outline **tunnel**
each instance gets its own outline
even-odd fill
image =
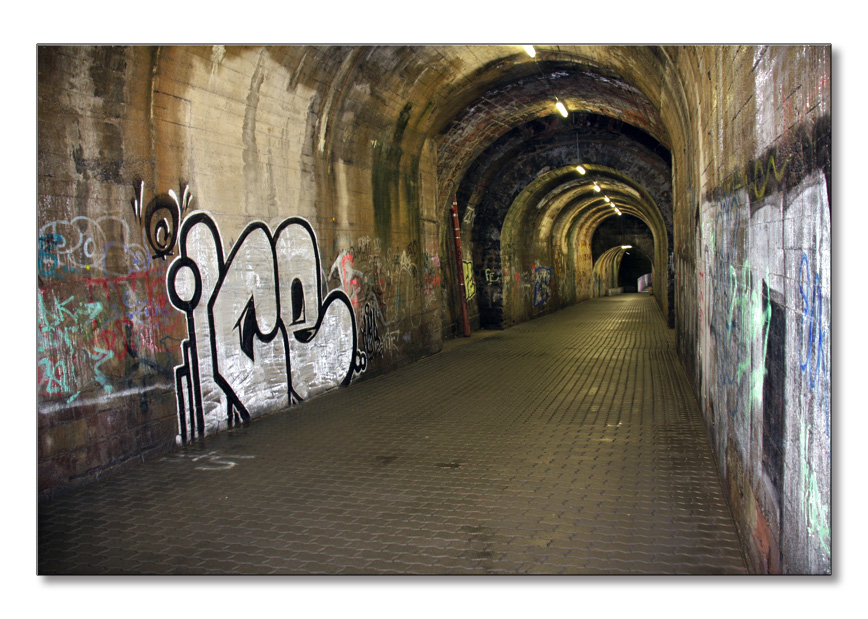
[[[448,425],[483,423],[491,450],[473,457],[445,442],[429,469],[485,494],[558,459],[580,469],[592,459],[572,450],[605,448],[620,431],[618,445],[654,444],[652,469],[701,461],[711,474],[685,494],[709,500],[732,531],[733,568],[753,574],[831,574],[831,45],[468,45],[41,45],[37,47],[36,377],[39,529],[52,530],[51,514],[111,481],[125,479],[136,497],[160,488],[143,473],[183,464],[231,474],[274,456],[267,447],[231,450],[249,440],[278,441],[277,428],[302,452],[338,476],[354,467],[355,441],[392,432],[404,439],[361,457],[385,477]],[[460,570],[532,571],[532,559],[498,564],[510,551],[488,522],[454,522],[466,543]],[[581,511],[623,501],[644,470],[639,466],[592,498],[577,476],[559,502]],[[441,377],[401,403],[383,385],[397,385],[441,365]],[[39,539],[44,574],[76,570],[53,554],[63,529]],[[541,572],[611,573],[613,563],[535,565]],[[400,428],[379,408],[360,418],[364,393],[407,421]],[[528,536],[527,545],[550,548],[575,534]],[[635,566],[665,574],[669,568],[638,553]],[[452,573],[449,565],[395,568],[399,572]],[[511,449],[510,481],[492,470]],[[522,422],[534,431],[514,442],[506,429]],[[416,499],[436,512],[437,484]],[[282,470],[291,485],[305,476],[290,466]],[[136,567],[105,565],[102,572],[135,573]],[[566,435],[531,420],[531,416],[543,415]],[[322,442],[331,437],[347,441],[345,451]],[[340,566],[324,563],[310,570],[330,574]],[[371,556],[356,571],[376,572]]]

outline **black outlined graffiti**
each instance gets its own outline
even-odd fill
[[[143,180],[136,189],[136,195],[132,202],[134,213],[139,222],[144,228],[147,240],[152,249],[156,252],[152,257],[165,260],[167,256],[171,256],[177,240],[180,221],[182,215],[189,207],[192,196],[187,185],[183,185],[181,198],[171,189],[165,194],[161,194],[154,197],[142,213],[144,186]]]
[[[245,421],[269,408],[290,405],[332,388],[349,384],[355,374],[366,369],[366,354],[358,349],[355,318],[350,300],[344,290],[334,289],[323,298],[320,259],[316,237],[311,225],[300,216],[284,220],[273,234],[264,222],[249,223],[225,259],[220,232],[209,214],[199,211],[186,216],[179,233],[180,256],[172,262],[166,274],[169,297],[174,306],[187,314],[188,339],[182,344],[183,365],[175,367],[180,437],[184,441]]]
[[[384,357],[384,347],[378,332],[376,314],[376,310],[372,307],[370,303],[366,303],[364,309],[360,333],[362,337],[362,345],[367,355],[380,357]]]

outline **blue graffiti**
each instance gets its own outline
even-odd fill
[[[546,304],[551,296],[551,269],[547,267],[536,267],[533,274],[534,290],[534,306],[540,306]]]
[[[715,353],[717,360],[717,381],[722,393],[727,394],[720,408],[725,408],[730,418],[734,418],[739,412],[742,402],[742,379],[750,362],[750,340],[746,329],[756,308],[755,297],[751,303],[752,277],[749,261],[737,268],[742,261],[737,254],[739,236],[743,231],[743,221],[739,216],[744,204],[736,191],[744,185],[735,180],[726,185],[716,199],[713,218],[705,227],[705,248],[709,279],[713,282],[709,325],[710,333],[716,342]]]
[[[802,373],[807,373],[809,386],[812,392],[820,387],[826,423],[826,434],[829,438],[829,396],[826,380],[826,358],[824,345],[827,335],[827,326],[823,324],[823,294],[821,276],[819,271],[815,273],[811,284],[810,265],[808,257],[803,251],[799,272],[799,290],[803,303],[799,344],[799,362]]]
[[[59,260],[55,250],[64,242],[64,238],[58,234],[43,234],[38,237],[38,271],[40,276],[46,277],[54,275],[59,266]]]

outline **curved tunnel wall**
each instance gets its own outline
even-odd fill
[[[291,406],[306,397],[392,369],[440,349],[443,339],[457,333],[459,277],[478,302],[496,274],[484,255],[490,246],[515,261],[524,286],[541,266],[540,292],[554,308],[592,296],[593,233],[610,214],[579,178],[555,172],[585,161],[624,213],[640,218],[652,232],[655,298],[675,331],[678,350],[698,398],[751,567],[756,571],[817,572],[830,571],[830,376],[831,53],[823,46],[543,46],[533,61],[517,46],[318,46],[42,47],[38,51],[37,361],[40,496],[48,497],[174,447],[175,443]],[[456,264],[449,210],[454,195],[459,203],[464,265]],[[542,311],[527,298],[503,305],[505,325]],[[566,121],[552,115],[555,91],[571,112]],[[531,197],[527,188],[553,171],[552,182]]]

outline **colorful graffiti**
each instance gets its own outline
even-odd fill
[[[125,382],[130,372],[139,367],[148,367],[162,373],[167,353],[176,341],[169,336],[173,319],[163,284],[163,270],[157,269],[113,278],[84,278],[79,281],[83,286],[76,295],[61,293],[55,285],[39,289],[37,320],[38,331],[37,356],[39,392],[44,395],[67,397],[70,402],[74,400],[93,383],[105,393],[111,393],[117,384]]]
[[[800,160],[771,152],[737,172],[700,209],[701,252],[697,261],[696,295],[700,325],[697,350],[701,371],[703,404],[714,434],[718,453],[739,454],[725,461],[725,477],[738,478],[740,467],[754,466],[759,458],[763,479],[757,499],[765,516],[787,531],[779,542],[789,570],[825,572],[830,561],[829,337],[829,303],[830,217],[828,185],[824,170],[806,168]],[[823,159],[816,155],[814,162],[822,165]]]
[[[337,386],[349,384],[354,375],[365,370],[368,357],[357,348],[356,322],[351,301],[344,291],[336,288],[323,297],[319,250],[314,230],[306,220],[295,216],[284,220],[273,233],[265,223],[255,221],[246,227],[228,255],[224,256],[222,239],[216,223],[207,212],[193,212],[185,218],[180,230],[180,255],[171,263],[166,276],[171,304],[186,314],[188,337],[182,344],[183,363],[175,368],[180,435],[182,441],[242,422],[276,405],[290,405]]]
[[[64,398],[70,403],[92,389],[107,394],[128,383],[131,374],[141,369],[171,374],[170,350],[177,344],[172,337],[174,319],[163,284],[165,270],[154,264],[139,235],[119,216],[90,217],[78,216],[44,223],[39,229],[38,246],[37,364],[39,393],[49,398]]]
[[[382,358],[398,351],[397,342],[409,340],[411,330],[421,325],[421,312],[437,300],[441,284],[440,256],[434,251],[422,251],[416,241],[392,253],[384,252],[380,240],[366,236],[356,240],[354,244],[340,251],[328,272],[328,281],[346,292],[350,299],[360,328],[359,337],[369,361]]]
[[[544,305],[548,302],[551,296],[551,283],[552,285],[551,269],[547,267],[535,266],[533,269],[533,304],[537,307]]]

